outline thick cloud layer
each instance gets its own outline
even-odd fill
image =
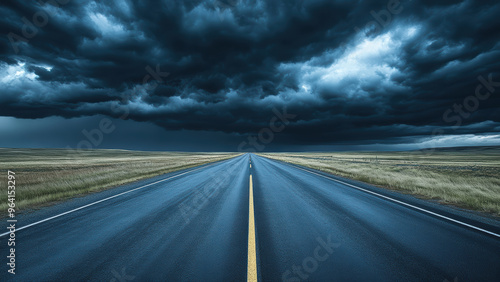
[[[51,0],[45,4],[29,1],[4,1],[0,9],[0,79],[0,115],[30,119],[57,116],[67,118],[98,115],[151,122],[168,130],[198,130],[229,133],[235,135],[255,134],[268,126],[276,112],[285,110],[294,115],[276,142],[299,145],[398,143],[413,142],[431,135],[484,134],[499,132],[500,125],[500,3],[496,1],[390,1],[386,2],[329,0],[301,1],[220,0],[210,1],[89,1]]]

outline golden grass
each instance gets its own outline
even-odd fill
[[[442,151],[438,150],[428,155],[420,151],[406,152],[375,152],[355,153],[351,152],[335,153],[278,153],[260,154],[266,157],[317,169],[326,172],[387,188],[420,196],[429,199],[435,199],[441,202],[500,216],[500,149],[495,147],[482,150],[472,150]]]
[[[72,197],[86,194],[106,189],[131,182],[207,163],[230,158],[237,154],[223,153],[190,153],[168,152],[148,152],[117,150],[93,150],[79,151],[60,149],[10,149],[0,148],[0,171],[4,172],[0,179],[0,187],[7,187],[7,170],[15,171],[16,180],[16,204],[18,211],[52,203]],[[7,189],[0,193],[0,210],[6,211],[7,207]]]

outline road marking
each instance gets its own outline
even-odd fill
[[[252,176],[250,173],[249,184],[249,222],[248,245],[248,254],[247,277],[247,281],[257,281],[257,273],[256,254],[255,231],[254,213],[253,194],[253,189]]]
[[[150,186],[159,183],[172,179],[177,177],[197,170],[215,165],[216,163],[208,165],[198,168],[179,174],[161,180],[148,184],[144,185],[140,187],[117,194],[104,199],[99,200],[95,202],[82,206],[60,214],[41,220],[16,229],[16,232],[39,224],[74,212],[94,205],[114,198],[123,195],[127,194],[131,192],[139,190]],[[0,237],[6,236],[11,232],[6,232],[1,234],[0,233]]]
[[[252,165],[250,163],[250,168],[252,168]]]
[[[365,192],[372,194],[385,199],[401,204],[438,217],[458,224],[489,234],[500,238],[500,234],[495,233],[481,228],[476,226],[472,225],[466,223],[434,212],[415,206],[401,201],[366,189],[350,184],[340,180],[335,179],[309,170],[294,166],[291,166],[296,168],[328,179],[345,185]],[[292,165],[287,164],[290,166]]]

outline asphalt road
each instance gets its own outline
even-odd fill
[[[396,193],[353,182],[339,183],[335,177],[253,155],[246,154],[235,158],[193,169],[177,172],[105,191],[18,216],[17,227],[29,226],[16,232],[16,275],[9,274],[6,257],[9,253],[7,245],[8,233],[0,237],[0,254],[3,259],[0,280],[33,281],[75,280],[126,281],[244,281],[250,275],[251,261],[255,261],[258,279],[264,281],[459,281],[500,281],[500,242],[498,222]],[[252,175],[253,203],[249,199],[250,175]],[[6,219],[2,219],[2,229],[6,232]]]

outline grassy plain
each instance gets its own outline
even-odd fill
[[[324,153],[267,153],[262,155],[271,158],[320,170],[329,173],[361,181],[382,187],[417,195],[423,198],[434,199],[444,203],[488,213],[500,216],[500,147],[485,147],[445,148],[431,151],[385,152],[346,152]]]
[[[152,152],[117,150],[88,150],[82,151],[59,149],[14,149],[0,148],[0,169],[3,173],[0,177],[0,186],[5,188],[4,192],[0,194],[0,211],[7,211],[7,170],[15,171],[16,180],[16,205],[19,210],[31,208],[52,203],[72,197],[86,194],[106,189],[131,182],[203,164],[229,158],[238,155],[227,153],[191,153],[169,152]]]

